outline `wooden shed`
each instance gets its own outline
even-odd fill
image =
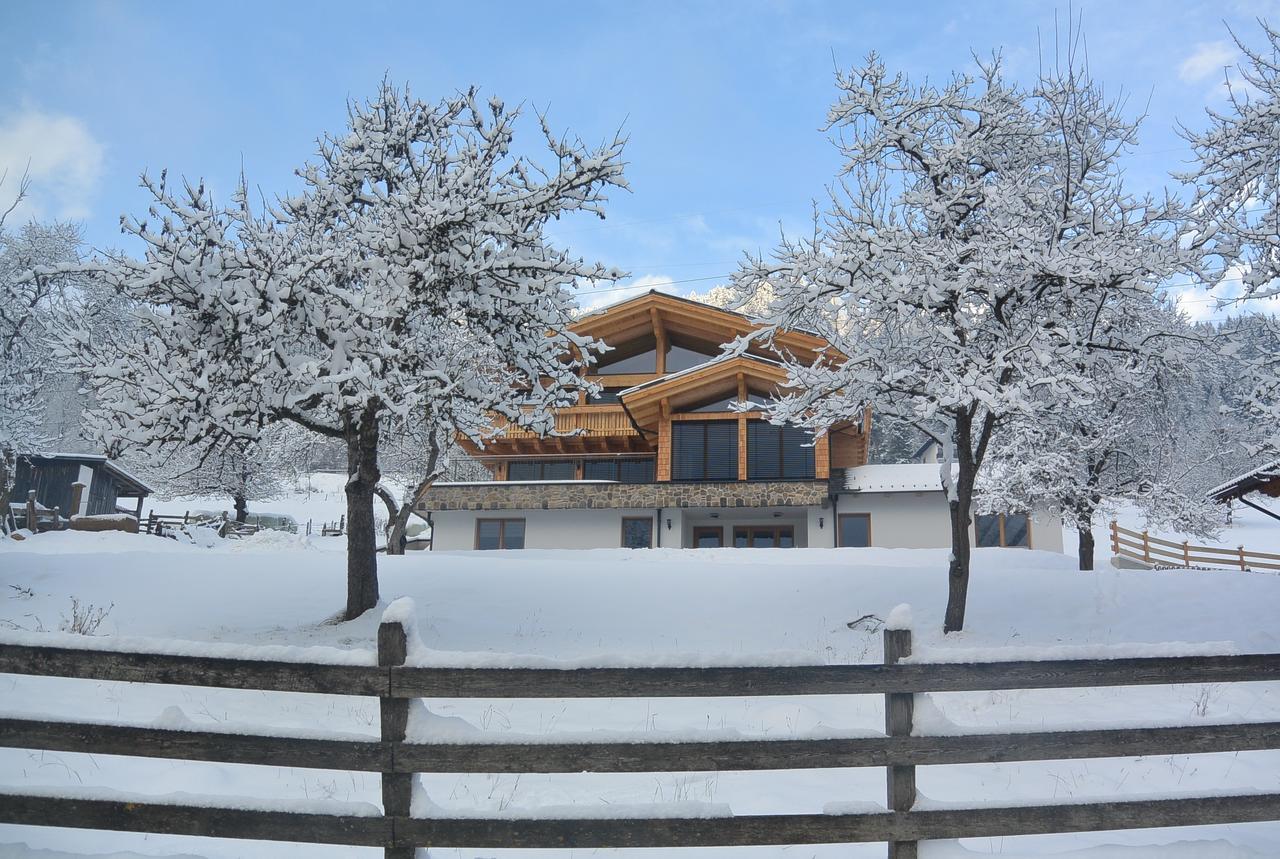
[[[125,512],[140,518],[143,501],[154,490],[113,461],[102,455],[70,453],[30,453],[18,455],[14,486],[10,496],[13,502],[25,502],[31,490],[35,490],[37,503],[47,509],[57,508],[63,518],[77,515],[103,515]],[[84,483],[87,489],[81,496],[79,509],[72,510],[73,483]],[[121,501],[132,502],[123,507]]]

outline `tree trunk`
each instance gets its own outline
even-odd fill
[[[434,443],[429,446],[425,475],[409,496],[410,500],[397,504],[389,491],[380,487],[379,494],[388,508],[387,539],[386,554],[391,555],[401,555],[405,554],[407,524],[417,504],[423,499],[438,476],[436,472],[440,459],[441,453],[439,445]]]
[[[1079,569],[1083,571],[1090,571],[1094,570],[1095,541],[1091,528],[1083,528],[1079,530],[1078,552],[1079,556]]]
[[[412,514],[413,507],[411,503],[403,503],[399,508],[389,519],[387,529],[387,555],[404,555],[407,543],[406,531],[409,518]]]
[[[244,524],[247,518],[247,499],[242,495],[235,495],[234,500],[235,520],[237,523]]]
[[[376,420],[366,413],[361,424],[349,430],[346,438],[348,451],[348,478],[345,489],[347,504],[346,530],[348,545],[348,594],[344,620],[353,620],[376,605],[379,598],[377,574],[377,546],[373,507],[375,491],[380,478],[377,460],[379,433]]]
[[[1079,570],[1084,571],[1092,571],[1095,567],[1095,541],[1092,529],[1093,509],[1078,509],[1076,513],[1078,528],[1078,546]]]
[[[11,489],[16,477],[16,457],[11,449],[0,449],[0,534],[8,533],[11,516],[10,501]]]
[[[976,467],[972,450],[972,418],[965,415],[956,418],[954,447],[958,468],[953,493],[949,500],[952,545],[948,574],[948,599],[944,620],[944,634],[963,630],[970,573],[971,546],[969,533]]]

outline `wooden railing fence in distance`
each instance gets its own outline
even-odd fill
[[[0,644],[0,673],[379,697],[381,733],[366,740],[297,738],[0,717],[0,746],[51,751],[373,772],[382,775],[382,816],[307,813],[24,793],[20,788],[0,788],[0,823],[383,847],[387,857],[409,857],[416,847],[513,848],[683,847],[885,842],[896,859],[914,856],[921,840],[1280,820],[1280,793],[916,811],[915,768],[919,766],[1279,749],[1280,722],[945,736],[913,736],[914,695],[933,692],[1280,680],[1280,654],[934,664],[911,662],[911,631],[886,628],[884,664],[722,668],[472,669],[406,666],[407,636],[401,623],[385,619],[378,631],[378,665],[334,665]],[[701,818],[602,819],[414,818],[411,803],[415,773],[541,773],[738,771],[869,766],[887,768],[887,811],[878,813],[757,815]],[[818,694],[885,694],[886,736],[860,738],[669,742],[523,743],[407,743],[407,710],[413,697],[509,698],[801,696]]]
[[[1280,570],[1280,554],[1250,551],[1241,546],[1233,548],[1193,545],[1186,541],[1176,542],[1153,537],[1146,531],[1136,531],[1124,528],[1112,520],[1110,527],[1112,554],[1154,566],[1201,567],[1223,567],[1242,570]]]

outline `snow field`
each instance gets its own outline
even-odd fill
[[[1070,655],[1280,651],[1280,631],[1272,622],[1280,597],[1280,577],[1237,573],[1077,572],[1068,557],[1012,550],[978,550],[966,632],[943,641],[940,628],[945,588],[945,551],[866,550],[650,551],[423,553],[381,559],[383,607],[399,596],[411,597],[421,644],[410,661],[452,665],[788,664],[880,661],[878,624],[846,625],[868,613],[884,621],[899,604],[910,604],[917,658],[1043,658]],[[202,548],[142,536],[78,532],[50,535],[0,549],[0,641],[86,639],[55,634],[74,596],[84,604],[112,607],[90,645],[153,649],[357,662],[372,660],[379,610],[348,624],[329,623],[345,596],[344,555],[325,549],[341,540],[271,535]],[[478,736],[516,741],[864,736],[884,727],[880,695],[780,698],[559,700],[430,700],[413,710],[411,740],[454,743]],[[814,812],[883,807],[884,771],[869,769],[729,773],[423,776],[416,811],[456,815],[601,815]],[[378,721],[375,699],[115,683],[0,675],[0,708],[5,714],[309,736],[375,737]],[[1280,754],[1177,755],[1158,757],[920,768],[922,803],[1003,803],[1280,790]],[[957,732],[1280,719],[1280,683],[934,694],[918,704],[918,731]],[[226,805],[337,803],[352,813],[379,804],[378,777],[370,774],[0,750],[0,789],[141,792],[156,798],[192,793]],[[925,844],[922,856],[1021,855],[1258,857],[1280,854],[1280,825],[1256,825]],[[141,855],[298,856],[296,845],[0,826],[0,855],[30,856],[45,848],[81,855],[124,849]],[[699,851],[698,856],[883,856],[883,845]],[[377,855],[377,851],[306,847],[306,856]],[[506,852],[436,850],[432,856],[495,856]]]

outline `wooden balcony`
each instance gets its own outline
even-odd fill
[[[473,454],[481,457],[520,454],[550,454],[554,455],[597,452],[652,452],[656,438],[651,442],[636,428],[620,404],[576,406],[558,410],[556,417],[555,435],[542,436],[527,428],[508,425],[502,418],[495,418],[495,424],[501,431],[484,449]]]

